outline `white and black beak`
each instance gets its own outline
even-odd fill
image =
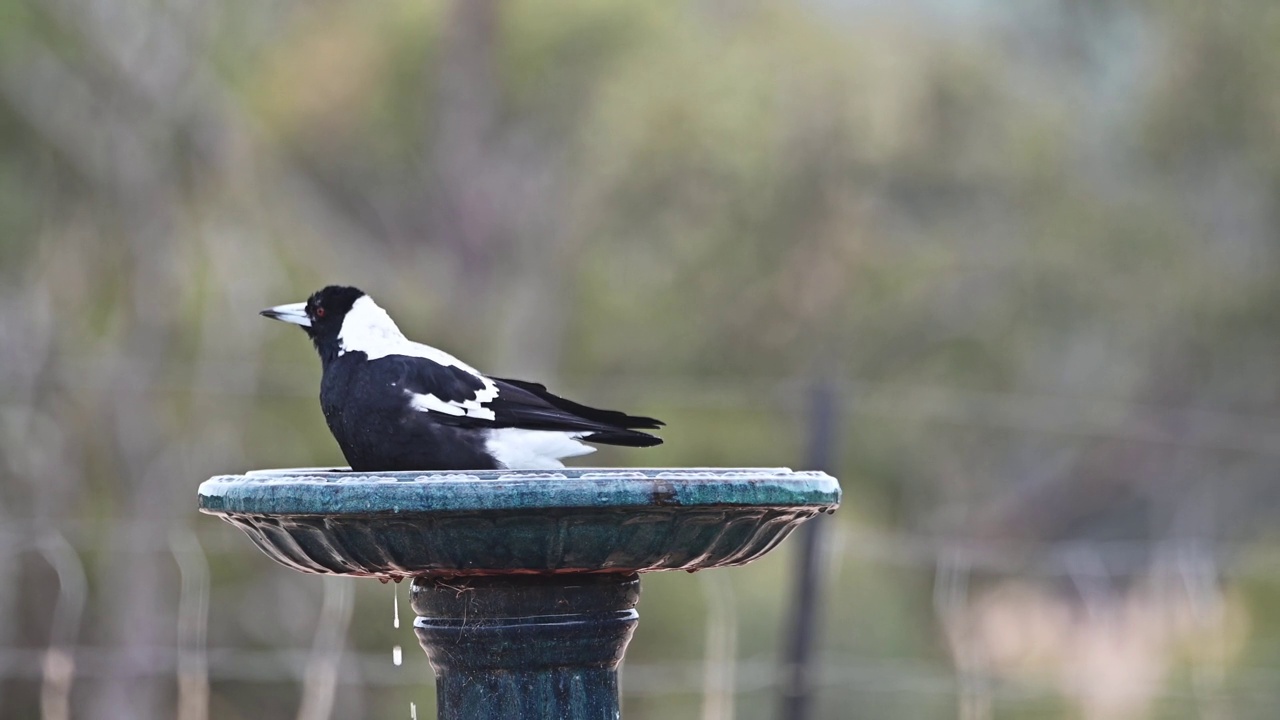
[[[259,313],[266,317],[305,327],[311,327],[312,323],[306,311],[306,303],[294,303],[274,307],[263,310]]]

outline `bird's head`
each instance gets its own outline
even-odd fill
[[[261,311],[261,315],[300,326],[305,330],[321,354],[322,358],[328,360],[337,355],[341,347],[341,339],[348,316],[362,298],[369,298],[366,294],[357,288],[342,286],[328,286],[312,294],[306,302],[281,305]],[[372,300],[366,300],[366,304],[372,305]]]

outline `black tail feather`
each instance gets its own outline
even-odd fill
[[[610,426],[611,430],[595,434],[584,439],[602,443],[642,447],[659,444],[661,440],[645,433],[635,432],[624,432],[640,429],[658,429],[666,424],[661,421],[650,417],[629,415],[619,411],[598,409],[576,403],[549,392],[543,385],[532,382],[502,378],[493,378],[500,382],[508,384],[530,393],[557,409],[598,424]],[[612,432],[612,428],[616,428],[623,432]],[[612,439],[615,434],[619,439]]]
[[[630,447],[650,447],[662,444],[663,440],[657,437],[643,432],[628,430],[600,432],[584,436],[582,440],[589,442]]]

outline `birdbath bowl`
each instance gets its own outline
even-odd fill
[[[199,487],[199,508],[241,528],[268,556],[291,568],[308,573],[413,579],[411,594],[416,634],[436,673],[439,718],[593,720],[619,717],[617,667],[638,620],[639,573],[663,570],[693,571],[746,564],[777,546],[800,522],[838,507],[841,488],[827,474],[771,468],[425,472],[362,473],[304,468],[212,477]]]

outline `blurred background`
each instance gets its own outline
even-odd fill
[[[256,315],[333,282],[371,291],[412,337],[443,347],[496,374],[542,380],[573,398],[665,418],[667,444],[651,451],[599,453],[597,464],[824,466],[843,481],[845,507],[819,526],[810,718],[1252,719],[1275,717],[1280,701],[1280,6],[1272,0],[1171,1],[577,0],[0,0],[0,717],[25,719],[394,718],[434,716],[431,673],[407,626],[392,627],[394,585],[300,575],[274,565],[232,527],[196,512],[195,486],[211,474],[343,462],[317,407],[319,365],[303,334]],[[784,704],[802,537],[743,570],[649,575],[622,683],[628,719],[760,720],[798,716]]]

